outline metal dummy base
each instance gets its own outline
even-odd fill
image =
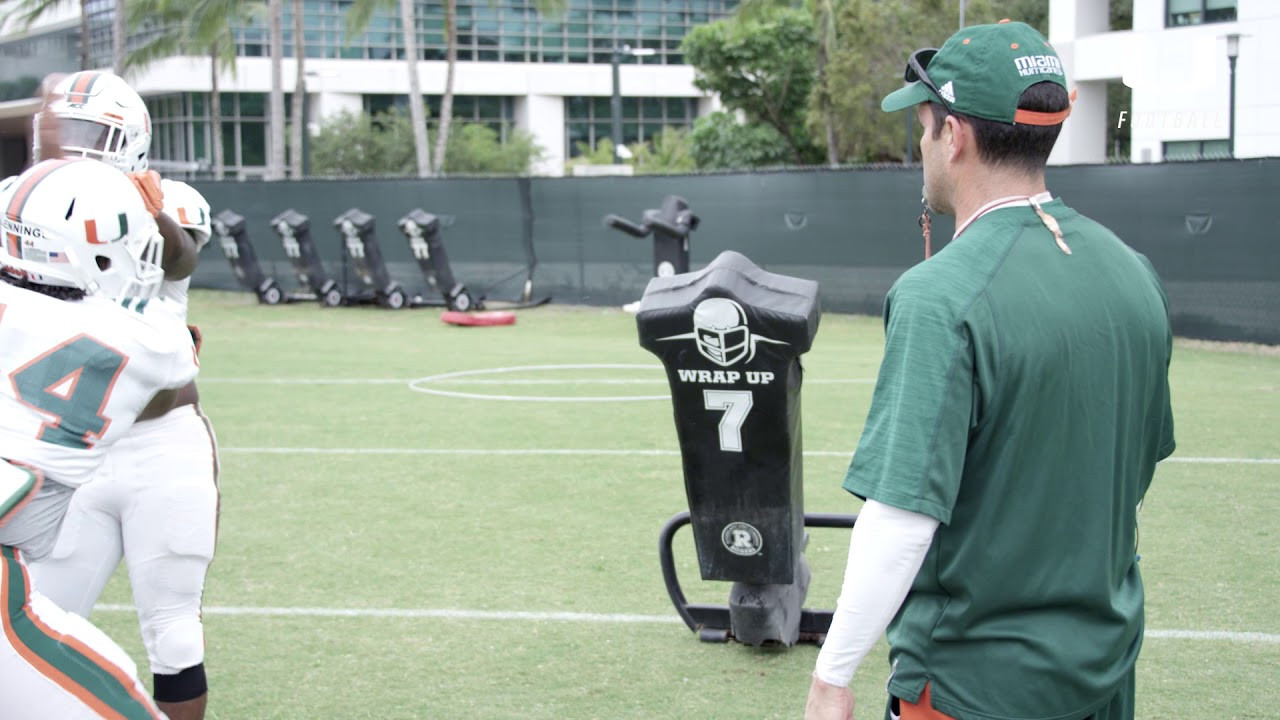
[[[676,514],[662,528],[659,540],[659,550],[662,572],[667,591],[678,613],[690,630],[698,634],[700,640],[704,642],[725,642],[734,638],[728,605],[691,604],[687,601],[678,581],[672,549],[674,535],[683,526],[691,524],[691,513],[687,510]],[[800,619],[799,642],[823,643],[832,621],[833,610],[802,609]],[[857,515],[825,513],[804,513],[804,527],[853,528]]]

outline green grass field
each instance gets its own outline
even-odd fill
[[[613,309],[550,306],[521,312],[514,327],[469,330],[443,325],[436,310],[323,309],[311,304],[261,308],[248,293],[196,292],[190,315],[204,330],[202,402],[218,431],[223,465],[220,537],[205,596],[211,719],[479,718],[486,719],[629,718],[799,718],[817,650],[812,644],[779,651],[700,643],[679,621],[664,591],[657,556],[657,532],[671,515],[687,507],[668,400],[554,402],[447,396],[414,391],[413,387],[473,395],[606,398],[666,394],[658,362],[637,344],[634,317]],[[1139,665],[1139,718],[1179,720],[1278,717],[1280,676],[1280,353],[1179,343],[1172,369],[1179,448],[1174,461],[1162,464],[1142,512],[1141,554],[1148,595],[1148,634]],[[807,511],[856,512],[858,503],[838,487],[863,423],[882,347],[882,330],[876,318],[826,315],[806,364],[803,417]],[[833,607],[843,569],[849,531],[815,529],[807,552],[814,574],[807,605]],[[125,578],[118,572],[93,618],[146,668]],[[860,720],[882,717],[887,663],[883,643],[854,679]],[[729,585],[699,582],[692,540],[684,529],[676,542],[681,575],[691,601],[724,603]],[[634,368],[520,371],[412,381],[457,371],[568,364],[643,366]]]

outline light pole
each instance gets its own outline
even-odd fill
[[[1226,36],[1227,56],[1229,64],[1229,85],[1228,154],[1229,158],[1235,158],[1235,108],[1236,86],[1235,73],[1237,60],[1239,53],[1239,46],[1240,34],[1233,33]]]
[[[297,91],[302,93],[301,116],[298,120],[302,125],[301,146],[301,171],[302,177],[309,177],[311,173],[310,142],[309,101],[307,90],[306,77],[314,74],[310,72],[305,72],[303,77],[299,77],[300,87]]]
[[[656,51],[651,48],[633,48],[628,45],[615,46],[611,56],[612,84],[611,117],[612,124],[611,131],[613,147],[613,165],[621,164],[619,149],[622,143],[622,131],[621,127],[622,111],[622,101],[620,91],[620,64],[623,58],[627,56],[642,57],[654,55]]]
[[[308,94],[308,79],[314,80],[318,91],[324,90],[320,87],[321,73],[312,69],[305,72],[301,82],[301,90],[303,97],[301,120],[303,129],[301,152],[302,152],[302,177],[309,177],[311,173],[311,137],[312,133],[311,124],[311,100]]]

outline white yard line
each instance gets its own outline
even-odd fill
[[[1180,639],[1239,642],[1254,644],[1266,643],[1271,644],[1280,643],[1280,634],[1255,632],[1216,631],[1168,630],[1150,629],[1145,632],[1145,638],[1166,639]]]
[[[506,611],[416,608],[336,608],[302,607],[206,606],[202,608],[203,615],[218,616],[353,618],[430,619],[625,624],[678,624],[682,621],[673,613],[668,615],[562,612]],[[1238,642],[1252,644],[1280,644],[1280,634],[1254,632],[1147,629],[1145,637],[1155,639],[1177,639]],[[133,605],[119,604],[99,604],[93,610],[105,612],[135,612]]]
[[[491,611],[456,609],[414,609],[284,607],[206,606],[201,609],[203,615],[253,616],[267,617],[276,616],[342,618],[385,618],[518,621],[550,621],[590,623],[681,623],[680,618],[674,614],[668,616],[629,614],[613,614],[562,612]],[[123,604],[98,604],[93,611],[122,612],[136,612],[134,606]]]
[[[472,448],[331,448],[309,447],[233,447],[221,446],[219,452],[226,454],[328,455],[477,455],[532,456],[678,456],[679,452],[674,449],[589,449],[516,448],[500,449]],[[1163,463],[1196,464],[1256,464],[1271,465],[1280,464],[1280,458],[1178,457],[1167,458]],[[853,450],[832,451],[804,451],[805,457],[831,457],[852,458]]]
[[[548,385],[650,385],[665,384],[666,380],[661,375],[650,378],[561,378],[495,379],[453,377],[432,378],[429,383],[433,385],[525,385],[529,386]],[[421,380],[417,378],[201,378],[198,383],[205,384],[261,385],[404,385]],[[803,384],[837,385],[844,384],[875,384],[875,378],[808,378]]]
[[[390,448],[308,448],[304,447],[282,448],[259,448],[223,447],[219,446],[220,454],[335,455],[497,455],[520,456],[679,456],[676,450],[575,449],[486,449],[482,448],[464,449]]]

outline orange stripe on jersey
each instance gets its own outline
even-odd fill
[[[44,676],[71,694],[104,718],[126,720],[121,714],[82,685],[73,680],[26,645],[15,629],[8,610],[11,600],[9,596],[9,582],[2,582],[0,586],[0,622],[7,640],[23,659]],[[22,620],[30,623],[51,639],[55,639],[74,649],[110,675],[125,688],[130,696],[145,708],[151,708],[150,702],[136,691],[132,679],[116,666],[76,638],[53,630],[33,612],[28,599],[22,606]],[[22,573],[21,586],[30,593],[30,581],[25,565],[20,562],[19,551],[13,549],[14,556],[19,562],[12,564],[4,563],[4,573],[12,572],[15,564]]]
[[[10,233],[7,236],[7,248],[9,255],[16,259],[21,257],[19,239],[17,235]]]
[[[66,159],[55,159],[42,162],[29,170],[20,178],[21,182],[13,194],[6,212],[9,218],[17,222],[21,222],[21,213],[34,188],[44,179],[59,169],[74,161]]]

